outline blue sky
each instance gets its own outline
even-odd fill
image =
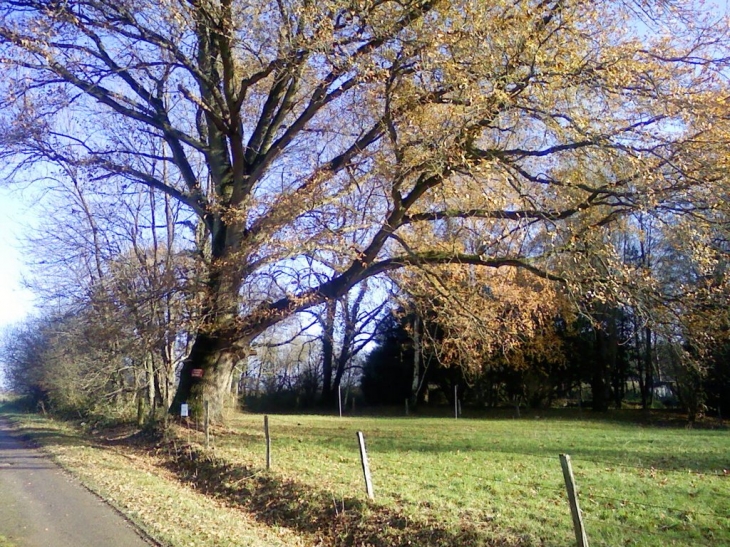
[[[24,288],[22,283],[25,267],[23,263],[23,255],[28,256],[32,249],[23,249],[21,243],[23,232],[35,224],[34,219],[34,212],[28,195],[17,190],[0,187],[0,329],[17,322],[31,314],[33,310],[33,297],[32,292]]]

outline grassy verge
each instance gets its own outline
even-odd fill
[[[727,493],[730,439],[726,430],[690,430],[629,423],[622,414],[619,421],[580,420],[576,418],[459,420],[440,418],[336,418],[316,416],[270,416],[273,453],[273,471],[265,471],[265,449],[261,415],[237,415],[223,428],[213,429],[213,447],[204,449],[202,431],[177,426],[167,440],[144,438],[124,428],[86,437],[70,425],[28,416],[17,417],[56,459],[167,546],[283,545],[364,546],[415,545],[449,547],[468,545],[501,546],[570,546],[574,542],[558,454],[571,454],[591,545],[633,545],[651,547],[709,545],[730,545],[730,497]],[[376,501],[366,500],[355,435],[358,429],[365,433],[375,486]]]
[[[76,425],[27,414],[14,413],[10,416],[24,434],[41,444],[44,451],[92,490],[108,501],[159,543],[169,547],[207,546],[236,547],[243,545],[254,547],[279,547],[304,545],[302,539],[285,528],[273,528],[260,523],[252,516],[232,508],[196,490],[193,485],[181,482],[176,475],[166,470],[167,455],[148,439],[140,438],[132,429],[122,428],[90,435]],[[0,537],[0,547],[5,546]]]

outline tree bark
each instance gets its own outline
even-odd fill
[[[420,373],[421,369],[421,357],[422,351],[420,335],[420,327],[421,323],[419,315],[414,313],[413,333],[412,338],[414,351],[413,362],[413,371],[410,402],[413,407],[417,406],[419,389],[421,385],[421,377]]]
[[[204,402],[208,400],[210,419],[215,422],[222,421],[224,408],[229,404],[231,382],[234,369],[252,337],[245,336],[237,328],[238,305],[241,282],[236,270],[221,272],[218,264],[225,264],[227,246],[223,244],[217,245],[214,237],[213,253],[219,257],[214,259],[207,287],[202,316],[204,320],[198,329],[189,354],[183,362],[178,385],[170,410],[173,413],[179,413],[181,403],[188,403],[191,415],[197,418],[203,416]],[[220,221],[217,236],[225,238],[225,225]],[[262,322],[262,330],[266,328]]]
[[[196,418],[202,417],[205,401],[208,401],[211,420],[218,422],[222,421],[224,410],[229,403],[231,379],[234,367],[237,361],[237,352],[233,351],[232,340],[226,340],[218,333],[199,333],[194,343],[190,354],[183,364],[177,391],[170,412],[179,413],[181,403],[188,403],[191,415]]]
[[[328,405],[334,402],[334,395],[337,389],[337,385],[333,386],[334,352],[334,337],[337,301],[333,299],[327,302],[325,308],[325,316],[322,325],[323,329],[322,340],[323,385],[322,388],[322,405]]]
[[[645,409],[650,409],[653,402],[653,386],[654,382],[653,373],[652,346],[652,331],[650,327],[645,327],[644,353],[643,357],[644,361],[644,377],[642,395],[642,407]]]

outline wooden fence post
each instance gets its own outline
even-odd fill
[[[342,394],[341,387],[338,387],[338,398],[339,414],[340,419],[343,415],[342,396]]]
[[[266,450],[266,469],[269,470],[271,469],[271,442],[269,426],[269,419],[268,415],[264,415],[264,427]]]
[[[366,487],[366,491],[369,499],[374,499],[373,487],[367,454],[366,450],[364,437],[362,432],[358,430],[357,435],[362,465]]]
[[[566,454],[560,454],[560,459],[566,486],[576,539],[577,547],[588,547],[588,540],[583,521],[577,497],[576,486],[571,463],[570,456]]]

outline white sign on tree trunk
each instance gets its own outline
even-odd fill
[[[188,417],[189,415],[189,405],[186,403],[182,403],[180,409],[180,413],[181,417]]]

